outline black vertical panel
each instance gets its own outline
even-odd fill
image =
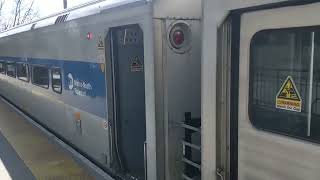
[[[113,34],[113,41],[114,77],[116,97],[116,116],[117,142],[116,142],[119,147],[121,160],[123,161],[123,169],[126,176],[133,176],[139,179],[144,179],[144,143],[146,139],[146,134],[145,99],[145,91],[144,68],[144,54],[143,33],[138,25],[132,25],[114,29]]]
[[[232,19],[231,52],[231,84],[230,88],[231,88],[230,94],[231,92],[230,103],[230,179],[233,180],[237,180],[238,178],[238,121],[239,89],[239,62],[240,40],[240,27],[241,15],[237,13],[233,13],[235,14],[232,14]]]

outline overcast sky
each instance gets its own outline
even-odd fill
[[[46,16],[59,11],[63,10],[63,0],[35,0],[35,3],[40,12],[40,16]],[[93,0],[68,0],[68,7],[71,7],[82,4]],[[27,1],[31,1],[33,0],[29,0]]]
[[[63,0],[34,0],[34,4],[36,9],[38,9],[40,17],[43,17],[60,11],[63,10]],[[72,7],[78,5],[91,1],[93,0],[68,0],[68,7]],[[3,15],[6,15],[6,13],[10,13],[10,9],[12,8],[12,3],[15,1],[13,0],[5,0],[5,11]],[[26,2],[30,3],[33,1],[31,0],[25,0]]]

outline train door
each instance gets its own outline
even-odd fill
[[[241,15],[240,30],[239,74],[238,102],[238,162],[232,162],[237,164],[239,180],[285,180],[320,179],[320,49],[320,20],[318,16],[320,9],[320,3],[285,7],[247,12]]]
[[[146,124],[145,103],[145,91],[144,68],[144,54],[143,33],[141,29],[138,25],[130,25],[128,26],[113,28],[109,31],[109,34],[107,40],[110,45],[110,51],[111,57],[107,64],[110,68],[109,73],[111,78],[107,78],[109,87],[109,98],[108,102],[113,102],[108,104],[109,106],[109,119],[112,119],[113,140],[113,157],[118,170],[121,171],[125,179],[133,179],[140,180],[144,179],[145,173],[144,163],[145,159]]]

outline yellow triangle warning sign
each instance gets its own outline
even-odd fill
[[[301,107],[302,105],[301,98],[293,80],[291,76],[288,76],[281,87],[276,97],[276,108],[281,109],[292,111],[301,112]]]

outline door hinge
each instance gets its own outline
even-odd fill
[[[216,171],[217,176],[220,177],[220,180],[224,180],[224,172],[223,168],[217,168]]]

